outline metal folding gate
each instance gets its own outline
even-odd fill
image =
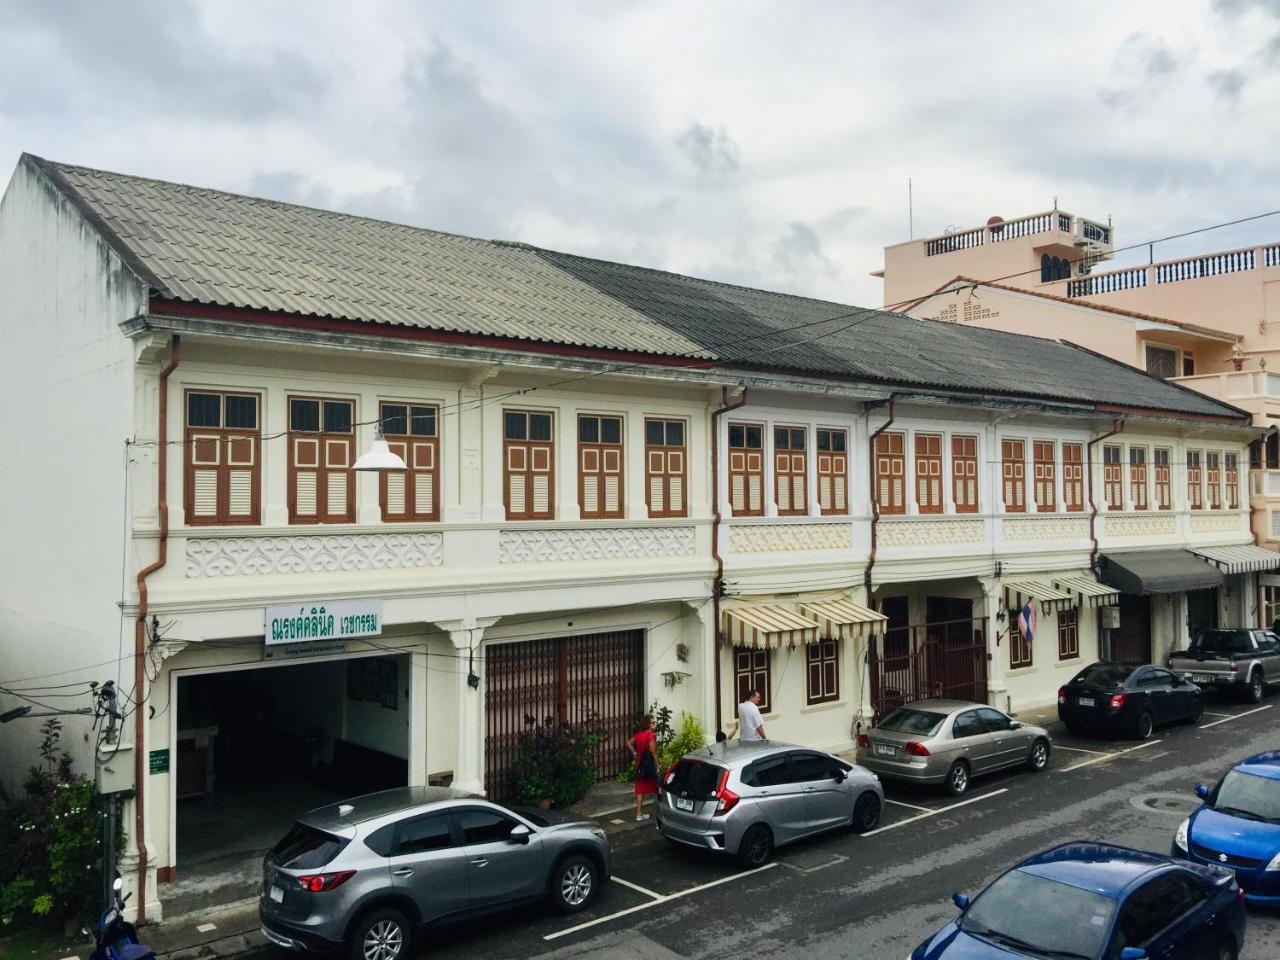
[[[937,698],[959,699],[982,703],[987,702],[987,671],[986,618],[973,618],[895,628],[885,632],[885,654],[879,655],[874,643],[869,648],[869,668],[875,723],[901,705],[920,699]]]
[[[515,791],[512,769],[520,734],[535,723],[564,722],[575,724],[590,721],[603,734],[594,754],[599,779],[608,779],[623,771],[632,760],[626,742],[637,729],[644,710],[644,630],[633,630],[578,636],[521,641],[485,646],[486,744],[486,791],[494,799],[510,798]]]

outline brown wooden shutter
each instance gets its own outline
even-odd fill
[[[1084,508],[1083,445],[1078,443],[1064,443],[1062,447],[1063,473],[1063,488],[1065,507],[1068,512],[1081,512]]]
[[[763,451],[762,446],[763,426],[756,424],[729,424],[729,500],[734,516],[763,516]]]
[[[735,683],[737,702],[743,702],[753,688],[761,693],[760,713],[769,713],[771,709],[771,649],[735,648]]]
[[[1002,441],[1002,473],[1003,501],[1006,512],[1026,512],[1025,496],[1025,441],[1018,439],[1007,439]]]
[[[978,495],[977,436],[953,436],[951,441],[952,449],[952,466],[953,496],[957,513],[977,513],[979,508]]]
[[[839,640],[828,638],[812,644],[806,644],[807,678],[807,702],[811,704],[834,701],[839,699]]]
[[[1056,462],[1054,442],[1038,440],[1033,442],[1033,477],[1034,493],[1037,512],[1052,512],[1056,510]]]
[[[1129,453],[1130,493],[1133,510],[1146,510],[1148,506],[1147,493],[1147,472],[1146,449],[1142,447],[1131,447]]]
[[[212,393],[205,391],[187,391],[188,408],[185,433],[184,510],[187,525],[229,524],[258,524],[260,519],[260,472],[261,436],[258,418],[259,398],[255,395]],[[207,419],[216,421],[216,426],[192,424],[191,398],[197,396],[206,403]],[[229,426],[227,398],[248,410],[248,423]]]
[[[1170,450],[1166,448],[1157,448],[1153,453],[1153,465],[1155,492],[1155,507],[1159,510],[1171,510],[1171,495]]]
[[[289,452],[289,518],[291,523],[349,523],[355,520],[354,471],[354,405],[351,401],[313,398],[290,397],[289,402],[290,430],[288,434]],[[313,422],[316,429],[304,428],[294,421],[294,404],[314,405],[319,418]],[[323,430],[332,410],[341,415],[331,430]]]
[[[1187,459],[1188,494],[1188,504],[1190,509],[1202,509],[1202,488],[1201,451],[1188,451],[1186,455]]]
[[[684,443],[685,422],[650,419],[646,421],[646,497],[650,516],[670,518],[687,516],[686,472],[687,461]]]
[[[919,512],[923,514],[943,513],[942,486],[942,436],[935,434],[916,434],[914,442],[915,450],[915,466],[916,496]]]
[[[384,436],[391,450],[405,461],[407,469],[403,471],[390,471],[380,474],[380,502],[383,520],[391,522],[434,521],[440,518],[439,494],[440,476],[438,422],[438,407],[400,403],[384,403],[381,407]]]
[[[1119,446],[1104,446],[1103,451],[1103,477],[1104,499],[1109,510],[1120,510],[1123,506],[1123,485]]]
[[[875,442],[875,453],[876,489],[880,514],[905,514],[905,434],[898,432],[887,432],[879,435]]]
[[[530,439],[531,419],[536,418],[551,418],[550,414],[519,411],[504,411],[504,420],[514,417],[522,420],[524,426],[523,439],[504,437],[504,471],[505,503],[508,519],[553,519],[555,506],[554,491],[554,438]]]
[[[819,509],[823,515],[843,515],[848,513],[848,477],[847,432],[842,430],[818,430],[816,459]]]
[[[807,434],[804,428],[779,426],[774,429],[775,485],[775,497],[779,516],[807,514]]]
[[[1234,453],[1225,453],[1224,458],[1224,466],[1226,493],[1226,505],[1228,509],[1234,510],[1239,508],[1239,478],[1238,455]]]
[[[1211,452],[1206,455],[1206,470],[1207,500],[1209,509],[1221,509],[1222,505],[1221,494],[1221,474],[1220,465],[1221,455],[1217,452]]]
[[[621,418],[583,415],[579,419],[580,440],[578,445],[580,514],[583,519],[621,518],[624,514],[623,487],[623,448],[621,440]],[[608,442],[605,438],[604,429],[607,422],[617,429]],[[591,439],[585,441],[581,438],[588,425],[592,427]]]

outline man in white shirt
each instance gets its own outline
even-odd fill
[[[762,717],[758,706],[762,698],[759,690],[750,690],[747,699],[738,704],[738,722],[739,726],[738,735],[741,742],[758,741],[767,739]]]

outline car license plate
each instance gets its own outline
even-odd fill
[[[1208,674],[1192,674],[1193,681],[1199,683],[1208,682],[1212,680],[1212,676]]]
[[[1078,705],[1082,706],[1091,707],[1095,705],[1095,701],[1093,698],[1081,697],[1077,701]]]
[[[691,812],[694,810],[694,801],[691,799],[681,797],[677,797],[675,800],[675,807],[679,810]]]
[[[895,756],[897,752],[897,748],[891,745],[875,744],[875,754],[883,756]]]
[[[282,903],[284,896],[284,889],[272,884],[269,891],[269,895],[271,900],[277,903]]]

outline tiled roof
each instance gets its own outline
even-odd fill
[[[726,284],[509,243],[486,241],[212,190],[58,164],[24,155],[75,203],[160,297],[179,301],[615,351],[641,352],[664,357],[695,357],[741,367],[769,369],[923,389],[929,388],[1243,418],[1241,411],[1068,344]]]

